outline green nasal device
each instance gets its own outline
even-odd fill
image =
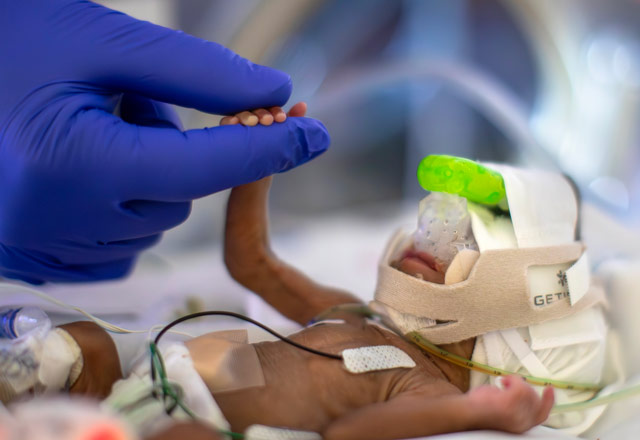
[[[425,190],[455,194],[464,197],[468,200],[476,203],[493,206],[506,204],[506,192],[503,177],[497,172],[468,159],[445,155],[429,155],[420,162],[417,171],[417,178],[419,183]]]

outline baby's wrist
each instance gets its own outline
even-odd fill
[[[496,414],[495,408],[490,404],[471,397],[468,392],[465,396],[466,403],[464,413],[466,415],[465,419],[468,424],[467,430],[476,430],[495,429],[497,425],[496,415],[498,418],[500,414]]]

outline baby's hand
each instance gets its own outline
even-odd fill
[[[257,109],[250,111],[244,111],[232,116],[223,117],[220,122],[220,126],[227,125],[233,125],[240,124],[246,126],[254,126],[259,123],[262,125],[268,126],[274,122],[284,122],[286,119],[286,115],[281,107],[272,107],[268,109]]]
[[[267,282],[266,278],[272,275],[264,275],[263,268],[269,264],[273,259],[269,246],[269,237],[267,213],[267,200],[272,176],[254,182],[238,186],[233,189],[228,200],[225,233],[225,263],[229,272],[235,280],[252,290],[256,291]],[[286,115],[280,107],[273,107],[269,110],[259,109],[251,111],[242,112],[234,116],[229,116],[222,119],[219,125],[232,125],[239,124],[251,126],[259,122],[263,125],[270,125],[274,122],[284,122],[288,116],[293,117],[305,117],[307,105],[302,102],[294,105]]]
[[[545,388],[541,398],[535,390],[520,377],[512,375],[503,377],[503,390],[493,386],[482,386],[469,391],[467,395],[472,403],[478,410],[481,415],[480,428],[495,429],[515,433],[522,433],[537,425],[543,423],[547,418],[554,402],[554,393],[551,387]]]
[[[272,107],[268,109],[261,108],[250,111],[244,111],[232,116],[223,117],[220,122],[220,126],[229,125],[235,125],[240,124],[246,126],[255,126],[259,124],[267,126],[271,125],[274,121],[280,123],[284,122],[286,120],[287,116],[298,117],[303,117],[306,112],[306,104],[301,102],[294,105],[290,110],[288,115],[284,111],[281,107]]]

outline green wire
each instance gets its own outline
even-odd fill
[[[524,378],[527,382],[537,385],[550,385],[561,389],[600,391],[601,387],[594,384],[585,384],[534,377],[499,369],[475,362],[446,351],[431,343],[416,332],[412,332],[404,336],[428,352],[433,354],[459,366],[489,374],[498,375],[514,374]],[[567,404],[555,405],[550,412],[555,414],[576,411],[580,411],[631,397],[640,394],[640,384],[602,397],[595,396],[585,401]],[[155,343],[150,341],[151,361],[153,372],[158,374],[162,392],[165,397],[171,397],[175,403],[190,417],[195,420],[197,417],[182,400],[168,379],[163,359]],[[332,307],[314,318],[311,322],[317,322],[337,312],[349,312],[368,317],[382,317],[379,313],[375,312],[366,306],[351,304]],[[228,436],[234,439],[245,439],[244,434],[225,430],[217,430],[220,434]]]
[[[166,370],[162,356],[154,342],[150,342],[150,348],[152,364],[158,376],[161,386],[162,392],[165,397],[171,397],[177,406],[178,406],[190,417],[195,420],[197,420],[196,414],[184,403],[179,395],[175,391],[166,374]],[[233,439],[243,439],[245,438],[244,434],[231,431],[217,429],[220,434],[231,437]]]
[[[493,375],[502,375],[515,374],[523,378],[528,382],[535,385],[550,385],[556,388],[572,390],[601,391],[602,387],[594,384],[587,384],[554,380],[519,374],[478,363],[446,351],[428,341],[416,332],[411,332],[405,336],[426,351],[462,367]],[[615,402],[635,396],[640,395],[640,384],[600,397],[596,394],[588,400],[572,403],[555,405],[550,412],[554,414],[580,411]],[[333,307],[314,318],[314,322],[338,312],[348,312],[357,313],[370,317],[374,316],[381,317],[381,315],[364,306],[345,305]]]
[[[556,414],[576,411],[580,411],[632,397],[640,394],[640,385],[636,385],[601,397],[594,397],[588,400],[579,402],[555,405],[550,412]]]
[[[527,382],[533,385],[542,386],[550,386],[560,389],[598,392],[603,388],[596,384],[588,384],[537,377],[509,371],[490,366],[458,356],[443,349],[432,343],[416,332],[410,332],[404,336],[412,341],[425,351],[458,366],[486,374],[495,376],[516,375],[521,377]]]
[[[449,362],[468,369],[479,371],[486,374],[498,376],[507,375],[517,375],[523,378],[531,384],[545,386],[549,385],[561,389],[589,391],[598,392],[603,388],[596,384],[589,384],[572,382],[529,376],[518,373],[500,369],[479,363],[462,357],[449,352],[432,343],[416,332],[411,332],[403,336],[424,350]],[[336,306],[318,316],[325,318],[334,313],[339,312],[349,312],[371,317],[377,317],[381,318],[383,316],[366,306],[348,304]],[[314,321],[320,320],[316,317]]]

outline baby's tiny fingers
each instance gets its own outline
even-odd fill
[[[267,126],[271,125],[274,121],[274,117],[268,110],[260,108],[253,111],[253,112],[259,119],[260,124]]]
[[[542,400],[537,422],[539,424],[544,422],[548,418],[550,411],[554,404],[555,400],[554,391],[553,387],[548,387],[544,388],[541,399]]]
[[[304,102],[299,102],[295,104],[289,109],[288,116],[293,117],[304,117],[306,114],[307,108],[307,104]]]
[[[273,107],[269,108],[269,111],[272,115],[275,121],[276,122],[280,123],[285,121],[287,117],[285,112],[284,111],[281,107],[275,106],[277,107]]]
[[[219,124],[220,126],[229,125],[234,125],[239,123],[240,119],[236,116],[226,116],[221,119]]]
[[[259,121],[258,116],[257,116],[253,113],[249,111],[244,111],[236,115],[239,119],[241,124],[247,126],[253,126],[257,125]]]

